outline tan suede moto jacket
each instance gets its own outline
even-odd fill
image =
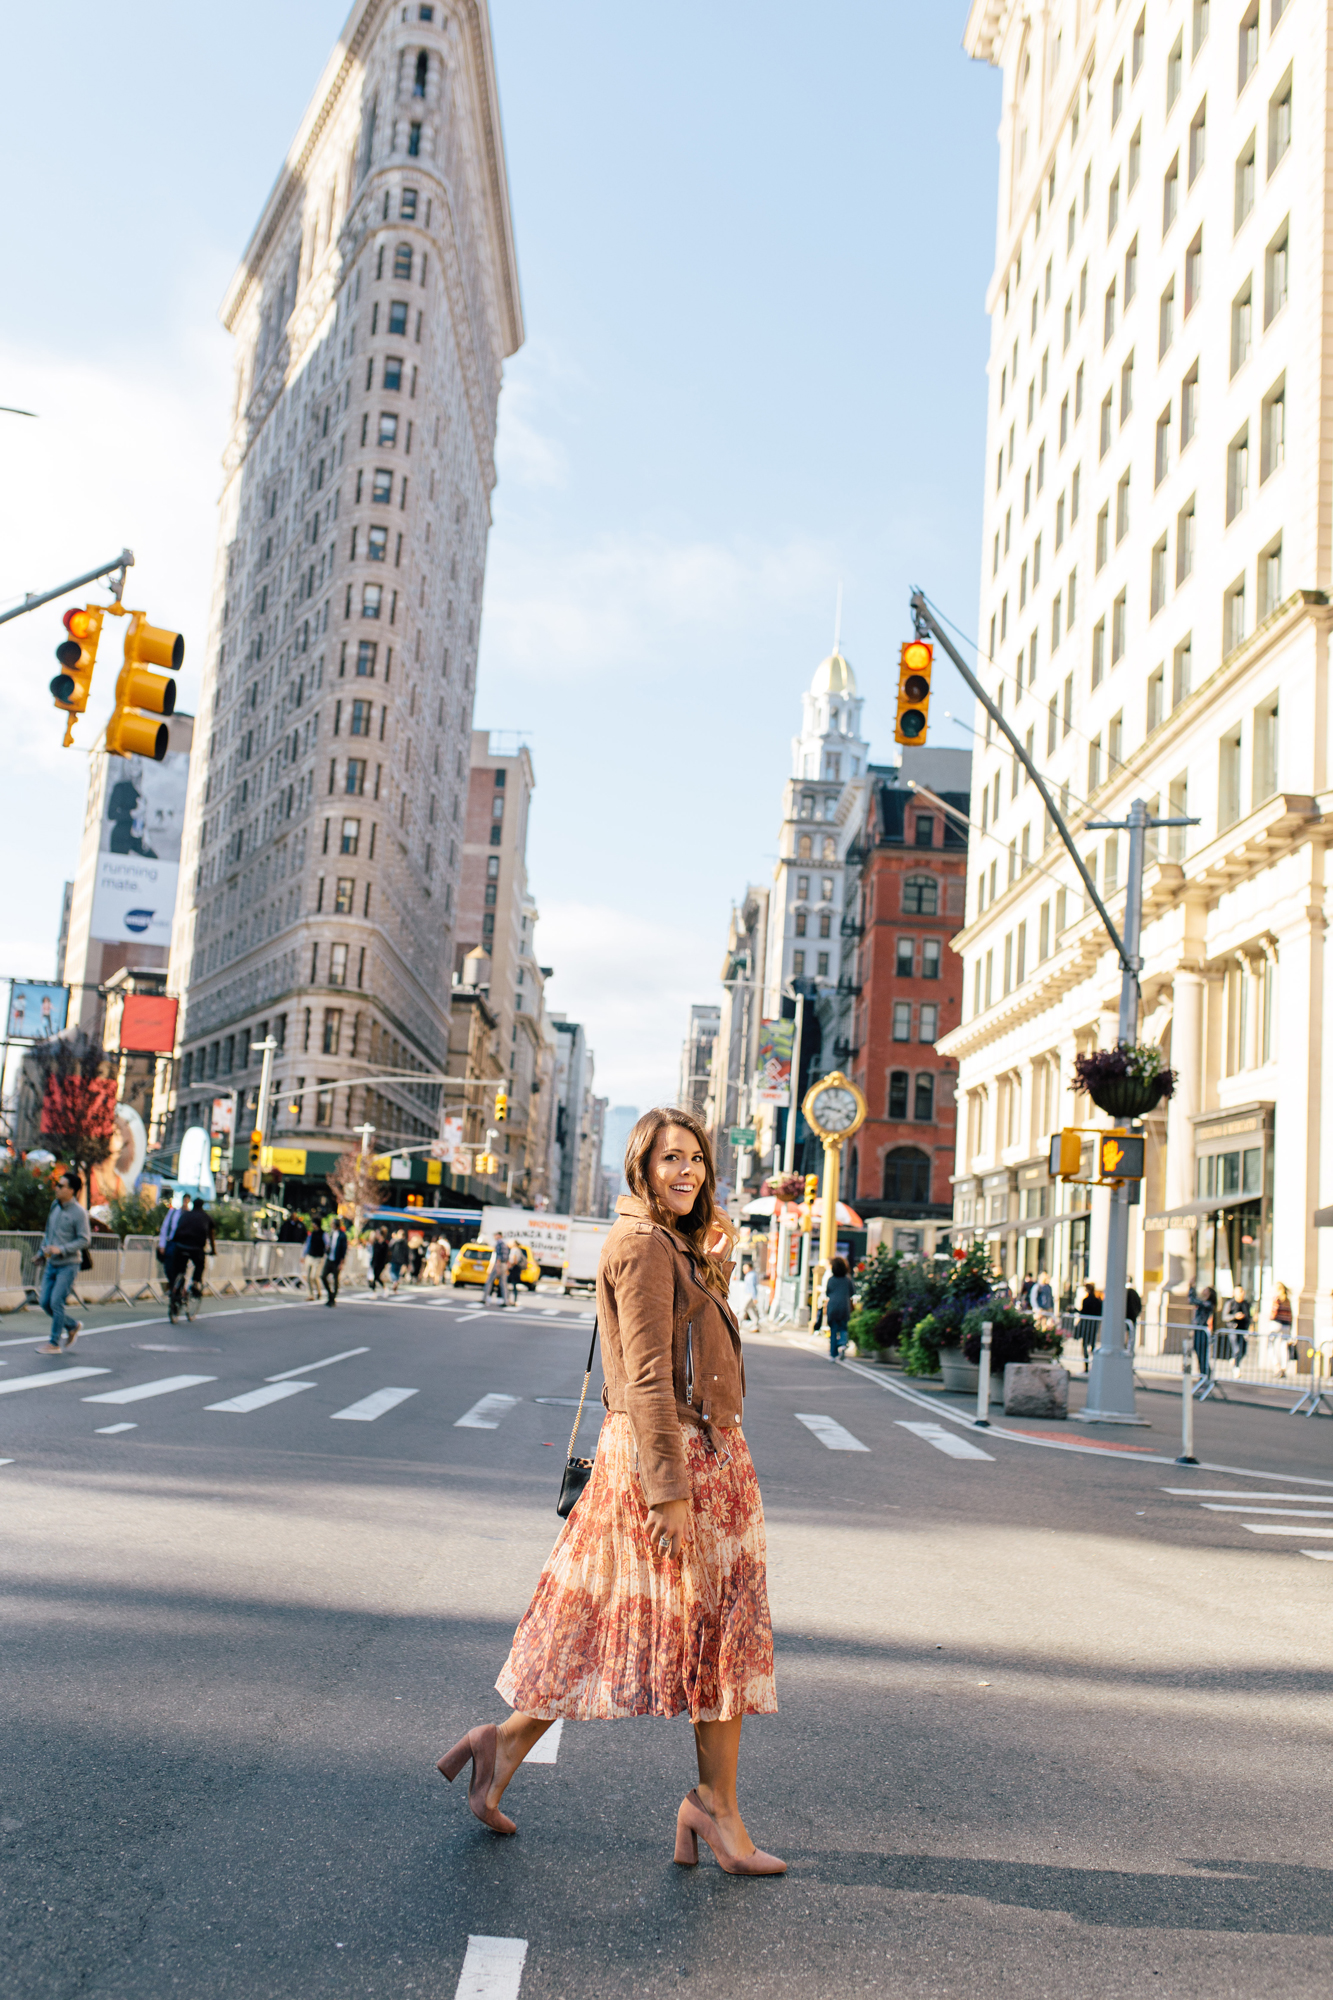
[[[728,1304],[706,1286],[681,1238],[653,1221],[647,1206],[635,1196],[620,1197],[617,1219],[602,1245],[597,1284],[600,1348],[605,1380],[602,1399],[608,1411],[628,1414],[637,1447],[642,1491],[648,1505],[689,1497],[691,1486],[679,1428],[681,1421],[722,1431],[740,1424],[745,1384],[740,1334]]]

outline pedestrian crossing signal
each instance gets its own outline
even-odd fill
[[[1098,1162],[1099,1178],[1103,1181],[1122,1181],[1143,1179],[1145,1170],[1145,1142],[1144,1137],[1120,1131],[1102,1132],[1098,1136]]]
[[[895,739],[899,744],[918,745],[924,741],[927,730],[933,656],[933,649],[926,641],[914,640],[901,646]]]
[[[62,747],[71,747],[74,718],[84,712],[90,692],[104,612],[100,607],[76,607],[65,613],[62,621],[69,636],[55,650],[61,670],[48,684],[56,706],[69,715]]]

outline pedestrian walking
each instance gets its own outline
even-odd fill
[[[383,1224],[376,1233],[372,1241],[370,1257],[370,1290],[383,1289],[383,1273],[389,1261],[390,1251],[389,1231]]]
[[[394,1234],[389,1247],[389,1261],[391,1273],[391,1291],[397,1293],[403,1276],[409,1264],[410,1252],[405,1233],[401,1228]]]
[[[740,1324],[752,1323],[757,1326],[762,1324],[758,1293],[759,1289],[757,1273],[752,1260],[743,1260],[740,1286],[742,1301]]]
[[[1137,1325],[1143,1309],[1141,1297],[1131,1279],[1127,1281],[1125,1299],[1126,1337],[1127,1345],[1132,1352],[1137,1347]]]
[[[319,1300],[321,1272],[326,1249],[325,1234],[317,1219],[312,1220],[304,1241],[303,1266],[307,1298],[313,1300]]]
[[[489,1302],[493,1288],[498,1285],[501,1309],[509,1304],[507,1288],[509,1250],[502,1234],[497,1231],[494,1241],[494,1249],[487,1271],[482,1300],[483,1307]]]
[[[325,1232],[325,1255],[323,1269],[323,1282],[326,1295],[325,1304],[331,1308],[336,1305],[341,1270],[346,1258],[348,1247],[348,1238],[340,1218],[335,1217],[329,1230]]]
[[[1099,1337],[1102,1312],[1102,1299],[1097,1287],[1090,1281],[1086,1281],[1083,1298],[1079,1301],[1079,1337],[1081,1342],[1085,1372],[1089,1367],[1089,1356]]]
[[[743,1717],[776,1711],[762,1503],[741,1424],[744,1372],[739,1333],[727,1304],[731,1230],[716,1208],[714,1167],[704,1126],[688,1111],[656,1109],[639,1120],[629,1137],[624,1170],[629,1188],[601,1250],[597,1287],[605,1417],[589,1482],[559,1534],[495,1685],[514,1713],[502,1723],[473,1727],[438,1764],[450,1781],[471,1761],[469,1803],[474,1815],[499,1834],[517,1830],[499,1802],[520,1763],[554,1720],[689,1715],[694,1728],[699,1781],[677,1813],[675,1860],[692,1865],[701,1835],[727,1873],[751,1875],[783,1873],[786,1863],[755,1848],[740,1815],[737,1770]]]
[[[516,1242],[510,1246],[507,1264],[507,1276],[511,1301],[516,1306],[519,1302],[522,1274],[526,1266],[526,1254],[522,1245]]]
[[[411,1280],[415,1285],[420,1282],[423,1267],[425,1260],[425,1245],[419,1238],[415,1241],[409,1241],[409,1247]]]
[[[55,1181],[55,1199],[51,1204],[38,1257],[44,1266],[38,1304],[51,1320],[50,1339],[39,1346],[41,1352],[56,1353],[72,1347],[82,1328],[82,1321],[65,1317],[65,1303],[91,1244],[91,1227],[88,1214],[77,1198],[83,1184],[75,1169],[66,1169]]]
[[[829,1335],[829,1357],[832,1362],[838,1360],[847,1344],[849,1319],[852,1301],[852,1286],[846,1261],[840,1257],[835,1256],[823,1281],[819,1297],[824,1309]]]
[[[1032,1306],[1035,1314],[1042,1316],[1043,1321],[1048,1325],[1055,1313],[1055,1297],[1048,1273],[1045,1269],[1040,1269],[1031,1296]]]
[[[425,1271],[426,1282],[431,1285],[440,1285],[447,1274],[449,1261],[449,1245],[444,1237],[438,1236],[431,1242],[426,1256]]]
[[[1293,1338],[1294,1315],[1289,1290],[1285,1283],[1279,1281],[1275,1284],[1273,1301],[1269,1313],[1267,1367],[1285,1379],[1288,1364],[1296,1360],[1296,1343]]]
[[[1212,1374],[1212,1340],[1215,1324],[1217,1297],[1212,1287],[1205,1287],[1199,1292],[1192,1281],[1188,1290],[1188,1299],[1193,1309],[1193,1344],[1201,1378],[1208,1381]]]
[[[1231,1356],[1235,1370],[1238,1374],[1248,1352],[1248,1337],[1253,1325],[1250,1307],[1243,1288],[1236,1288],[1222,1312],[1222,1319],[1229,1336]]]

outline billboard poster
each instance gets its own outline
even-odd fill
[[[147,1151],[147,1134],[140,1114],[132,1104],[117,1103],[114,1112],[114,1131],[110,1156],[90,1169],[88,1196],[90,1209],[105,1209],[109,1217],[109,1203],[124,1199],[139,1188]]]
[[[794,1019],[761,1020],[758,1041],[756,1080],[756,1097],[758,1102],[784,1106],[790,1104],[792,1084],[792,1060],[795,1026]]]
[[[543,1211],[529,1211],[503,1206],[486,1206],[480,1214],[479,1239],[489,1243],[497,1232],[510,1241],[518,1240],[530,1249],[536,1262],[545,1267],[562,1267],[569,1256],[570,1217]]]
[[[67,1021],[69,989],[64,985],[13,980],[11,984],[7,1031],[8,1038],[37,1040],[53,1038],[63,1030]]]
[[[189,761],[188,751],[169,751],[161,763],[138,757],[109,758],[92,902],[91,937],[102,942],[137,941],[166,948],[170,945],[179,867]]]
[[[233,1136],[234,1126],[235,1101],[232,1096],[212,1099],[210,1129],[212,1137],[229,1139]]]

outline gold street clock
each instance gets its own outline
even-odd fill
[[[807,1123],[825,1145],[841,1145],[858,1130],[867,1117],[867,1102],[856,1084],[840,1072],[834,1071],[813,1084],[806,1093],[802,1108]]]

